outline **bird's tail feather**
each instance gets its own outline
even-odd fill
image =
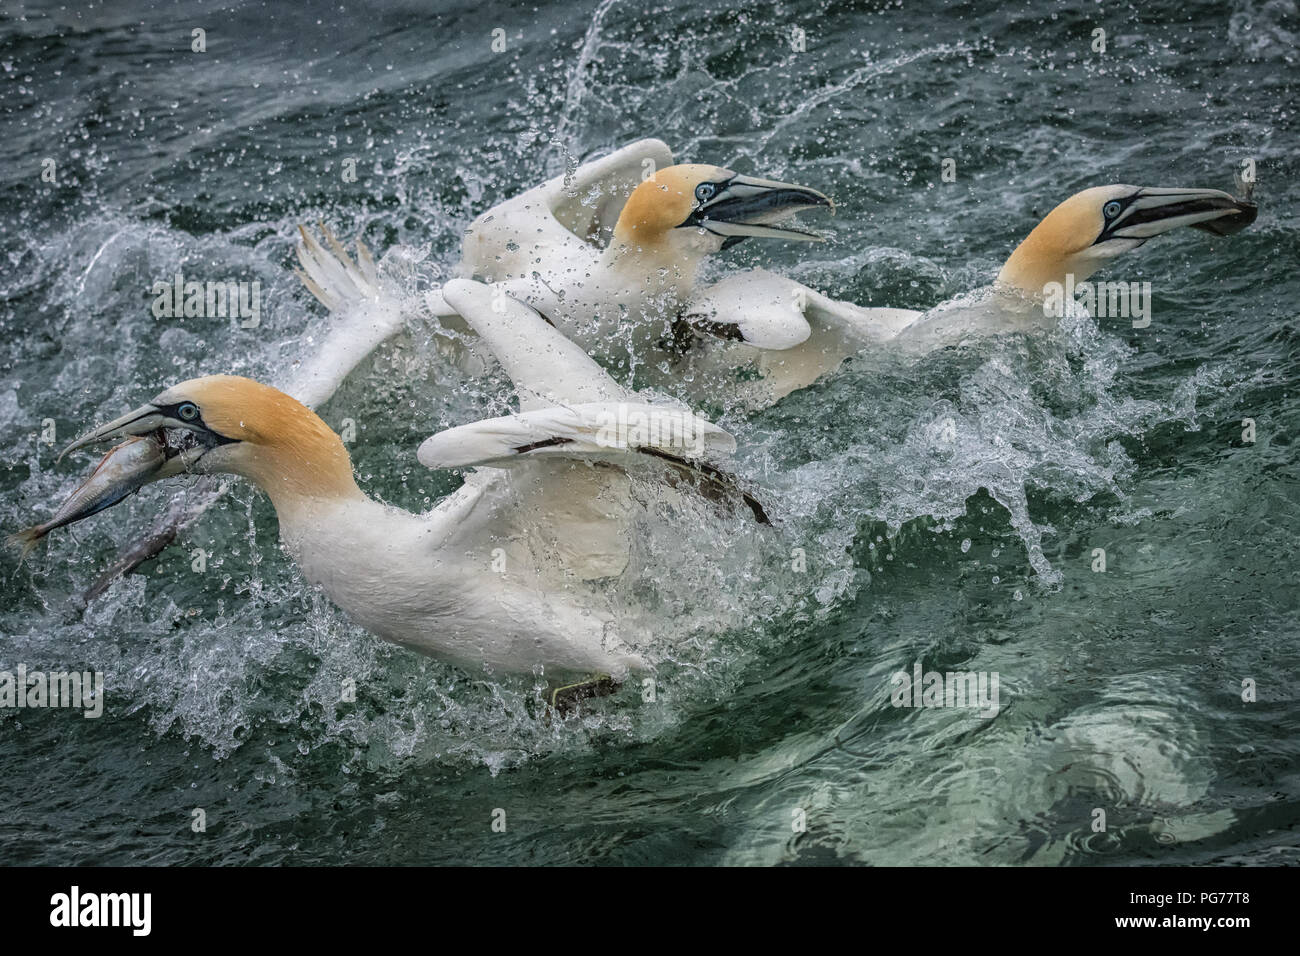
[[[321,223],[319,228],[324,239],[324,245],[303,227],[299,226],[301,240],[297,247],[297,255],[302,268],[293,269],[307,289],[332,312],[340,312],[359,302],[377,300],[381,294],[376,266],[370,252],[360,240],[356,240],[356,260],[351,259],[343,245],[325,224]]]
[[[388,283],[382,283],[373,258],[360,240],[355,241],[356,256],[354,260],[329,228],[322,223],[319,228],[323,241],[301,226],[297,254],[302,267],[294,270],[306,287],[332,314],[326,333],[319,345],[308,354],[289,380],[281,384],[282,389],[313,409],[328,400],[346,377],[376,347],[403,327],[410,309],[420,307],[417,299],[405,298]]]

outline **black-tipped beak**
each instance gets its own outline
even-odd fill
[[[210,430],[199,421],[184,421],[177,417],[174,406],[161,407],[151,403],[143,406],[78,438],[59,454],[59,461],[70,452],[84,447],[109,441],[141,436],[151,436],[162,448],[167,463],[149,480],[154,481],[173,476],[189,470],[205,453],[218,446],[236,442]]]
[[[1228,236],[1241,231],[1255,221],[1259,210],[1255,203],[1237,198],[1224,191],[1204,189],[1142,188],[1126,201],[1117,215],[1110,217],[1097,241],[1101,242],[1110,239],[1130,239],[1145,240],[1183,226],[1188,226],[1221,236]]]
[[[70,444],[61,452],[56,461],[60,461],[70,452],[90,445],[124,437],[145,435],[167,426],[177,424],[169,420],[162,410],[151,404],[147,404],[82,436]]]
[[[1245,229],[1257,219],[1258,207],[1254,202],[1230,198],[1229,205],[1220,207],[1228,211],[1221,217],[1199,223],[1193,223],[1191,227],[1220,236],[1233,235]]]
[[[834,202],[830,197],[810,187],[740,175],[736,175],[716,185],[713,195],[701,201],[681,226],[703,228],[732,242],[751,237],[774,238],[802,241],[823,241],[823,236],[785,224],[780,226],[771,224],[809,208],[826,207],[834,212]]]

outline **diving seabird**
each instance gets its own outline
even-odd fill
[[[903,309],[862,307],[829,298],[804,285],[760,269],[733,275],[698,293],[683,311],[692,323],[711,322],[730,343],[731,355],[721,356],[716,350],[693,356],[689,371],[696,376],[729,376],[736,367],[748,367],[756,373],[743,386],[742,403],[754,408],[769,404],[835,370],[850,355],[873,348],[902,348],[921,352],[978,335],[1043,327],[1050,322],[1041,305],[1051,283],[1084,282],[1107,262],[1158,235],[1186,225],[1225,237],[1243,229],[1256,219],[1257,205],[1217,190],[1143,187],[1115,185],[1090,188],[1074,195],[1052,210],[1014,251],[997,275],[990,298],[971,307],[968,295],[925,312]]]
[[[369,498],[357,487],[347,450],[336,434],[300,401],[270,386],[236,376],[214,375],[173,385],[143,406],[75,441],[68,450],[121,437],[146,436],[166,447],[166,460],[147,481],[185,472],[244,476],[259,486],[274,503],[284,544],[308,580],[321,587],[354,621],[382,638],[446,660],[472,671],[528,672],[541,665],[548,673],[601,674],[619,679],[649,663],[618,629],[616,611],[604,589],[580,584],[622,574],[629,560],[630,519],[637,505],[621,462],[636,459],[699,474],[710,491],[740,494],[706,459],[735,451],[732,436],[683,407],[646,404],[614,382],[599,366],[528,307],[512,300],[503,310],[485,285],[455,279],[444,288],[447,300],[492,349],[519,389],[520,414],[450,429],[424,442],[417,455],[422,464],[435,468],[489,464],[468,474],[464,485],[425,515],[413,515]],[[677,481],[660,489],[667,496],[683,493]],[[133,487],[141,482],[140,467],[132,468]],[[490,570],[499,555],[505,573]],[[600,467],[576,458],[604,460]]]
[[[836,370],[848,356],[877,347],[922,352],[974,336],[1041,327],[1049,322],[1037,304],[1047,283],[1062,281],[1068,273],[1081,283],[1109,260],[1164,232],[1186,225],[1226,237],[1246,227],[1257,217],[1256,205],[1217,190],[1112,186],[1090,188],[1067,199],[1044,218],[1007,260],[985,300],[969,306],[965,296],[927,311],[864,307],[831,299],[800,283],[763,270],[742,272],[696,292],[682,311],[693,329],[710,329],[711,348],[689,348],[673,369],[712,395],[729,396],[732,406],[762,408]],[[287,390],[310,406],[324,402],[363,355],[401,326],[415,296],[382,285],[368,253],[359,244],[355,263],[330,235],[330,252],[315,242],[305,243],[304,282],[334,313],[323,347],[307,355]],[[580,169],[573,182],[589,202],[553,206],[555,217],[588,235],[617,224],[623,208],[619,190],[634,190],[642,153],[672,160],[665,146],[647,140]],[[162,548],[215,497],[210,488],[189,506],[180,505],[158,525],[149,542],[127,555],[95,585],[88,598]],[[509,308],[510,295],[493,297],[494,308]],[[447,315],[456,310],[434,301]],[[737,368],[754,373],[737,377]]]
[[[697,330],[682,322],[682,308],[698,288],[698,273],[707,256],[751,237],[817,242],[822,237],[784,221],[804,209],[835,206],[829,197],[810,187],[749,176],[707,164],[674,164],[670,149],[657,139],[641,140],[498,204],[474,220],[465,233],[457,276],[489,282],[498,296],[515,298],[528,304],[590,354],[602,360],[628,360],[676,379],[671,364],[684,348],[713,340],[707,325]],[[302,282],[333,314],[331,340],[337,347],[320,382],[338,379],[416,312],[410,290],[389,288],[378,281],[371,255],[358,243],[355,263],[327,229],[323,243],[304,230],[298,250]],[[449,344],[467,330],[439,289],[425,294],[426,308],[450,334],[437,340],[456,355],[460,346]],[[471,359],[470,372],[481,371],[483,363]]]

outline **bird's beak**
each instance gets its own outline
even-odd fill
[[[235,442],[210,430],[199,421],[185,422],[172,415],[173,408],[147,404],[78,438],[60,453],[59,461],[69,452],[94,444],[125,438],[123,442],[108,452],[91,473],[62,505],[52,520],[11,535],[7,540],[27,553],[36,542],[54,529],[82,520],[113,506],[144,486],[189,471],[210,449]]]
[[[151,404],[147,404],[82,436],[71,443],[60,453],[56,463],[70,452],[87,446],[123,437],[145,435],[170,425],[179,426],[178,422],[170,419],[155,406]]]
[[[1108,239],[1128,239],[1145,240],[1183,226],[1188,226],[1222,236],[1232,235],[1244,229],[1256,220],[1258,205],[1218,190],[1207,189],[1141,188],[1115,219],[1107,223],[1097,241],[1102,242]]]
[[[823,236],[787,225],[777,226],[771,224],[807,208],[822,206],[834,211],[834,202],[830,197],[810,187],[742,175],[735,175],[722,183],[712,197],[698,204],[686,221],[682,223],[682,227],[698,227],[727,238],[728,245],[749,237],[773,238],[806,241],[821,241]]]
[[[149,478],[149,482],[161,480],[187,471],[209,450],[225,440],[205,429],[197,429],[193,424],[182,421],[152,404],[147,404],[82,436],[67,446],[58,457],[58,462],[70,452],[88,446],[127,437],[150,435],[164,447],[167,461]]]

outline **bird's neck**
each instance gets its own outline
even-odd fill
[[[297,499],[288,509],[277,506],[281,545],[306,580],[321,589],[352,621],[381,638],[427,651],[429,645],[454,645],[454,630],[464,618],[465,591],[461,553],[449,554],[448,546],[457,529],[449,509],[439,508],[427,515],[416,515],[359,494],[351,498]]]
[[[283,541],[306,570],[320,567],[367,566],[373,571],[402,565],[404,554],[426,553],[430,547],[438,547],[461,516],[442,506],[427,515],[412,514],[368,497],[357,485],[346,445],[316,414],[299,405],[274,430],[263,433],[255,451],[230,470],[253,481],[269,496],[275,508]]]
[[[693,247],[689,236],[660,233],[631,234],[624,230],[617,230],[603,256],[603,264],[607,270],[616,275],[622,274],[638,284],[650,283],[675,286],[682,290],[688,290],[694,287],[702,262],[711,250]]]
[[[252,480],[269,496],[282,523],[324,507],[333,507],[340,503],[367,500],[354,479],[350,457],[344,443],[317,415],[299,406],[301,413],[291,427],[283,428],[256,447],[256,452],[243,461],[236,472]]]
[[[416,552],[415,539],[422,523],[421,517],[384,504],[359,492],[355,496],[326,498],[297,497],[276,503],[281,542],[309,580],[324,587],[337,602],[348,606],[346,580],[369,581],[409,569]]]
[[[284,462],[270,479],[255,479],[271,500],[282,524],[295,522],[299,518],[324,510],[332,510],[343,504],[370,500],[360,489],[352,475],[350,463],[346,474],[329,469],[322,469],[303,462]]]
[[[1046,294],[1046,287],[1053,283],[1065,284],[1067,275],[1073,276],[1075,283],[1084,281],[1096,271],[1097,266],[1078,255],[1063,252],[1053,238],[1044,234],[1040,227],[1035,229],[1014,251],[1003,266],[996,280],[996,286],[1005,291],[1013,291],[1032,298],[1040,298]]]
[[[405,554],[406,539],[419,530],[423,518],[368,497],[354,482],[349,462],[346,473],[333,457],[326,468],[319,462],[303,462],[297,472],[281,467],[272,478],[255,476],[256,483],[269,495],[276,510],[281,542],[309,580],[322,586],[339,603],[349,609],[346,579],[368,580],[409,563],[411,555]]]

